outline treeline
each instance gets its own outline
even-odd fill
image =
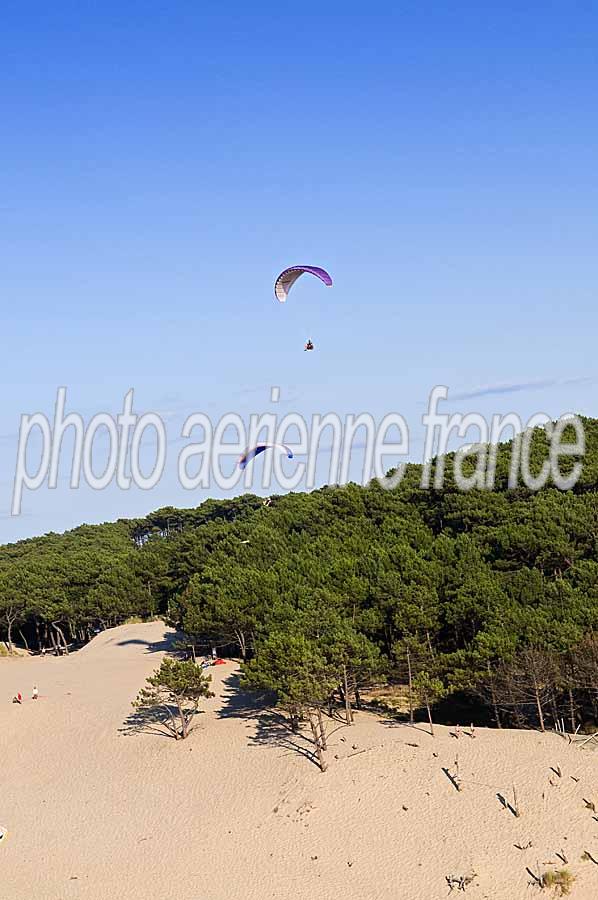
[[[310,493],[274,497],[268,507],[251,494],[229,501],[208,501],[196,510],[163,509],[144,519],[80,529],[4,547],[0,569],[0,618],[5,638],[38,646],[84,639],[94,629],[137,615],[161,614],[187,634],[190,644],[238,648],[248,685],[273,692],[296,728],[301,717],[309,719],[317,746],[322,740],[321,713],[340,709],[349,723],[365,689],[385,681],[400,685],[410,715],[429,714],[442,702],[467,701],[499,726],[586,728],[598,723],[598,422],[585,419],[587,448],[581,477],[572,491],[507,489],[511,444],[498,448],[496,490],[460,492],[453,487],[449,465],[443,490],[421,490],[421,467],[410,465],[400,486],[390,493],[377,485],[329,487]],[[542,431],[533,444],[532,467],[541,468],[547,450]]]
[[[174,539],[189,531],[198,537],[203,526],[211,522],[225,523],[249,515],[262,505],[258,497],[244,497],[232,502],[208,501],[196,510],[163,509],[141,520],[125,520],[94,526],[85,525],[63,534],[53,533],[4,546],[0,550],[0,637],[10,649],[16,644],[28,650],[55,649],[64,652],[89,640],[95,631],[121,623],[133,616],[145,618],[166,613],[170,598],[185,580],[185,576],[177,571],[178,561]]]

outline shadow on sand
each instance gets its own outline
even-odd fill
[[[122,727],[118,729],[120,734],[127,735],[139,734],[142,733],[171,738],[174,737],[172,731],[169,727],[170,723],[170,717],[168,712],[165,708],[135,709],[127,718]]]
[[[432,737],[430,730],[429,724],[426,722],[415,720],[412,725],[405,717],[401,719],[390,716],[384,716],[378,720],[380,724],[388,728],[402,728],[411,731],[417,731]]]
[[[143,709],[135,709],[127,718],[122,727],[118,729],[119,733],[124,735],[147,734],[175,739],[175,734],[172,727],[171,713],[175,715],[176,722],[176,708],[172,706],[162,706],[162,707]],[[194,716],[191,725],[191,731],[197,726],[197,717],[202,714],[202,710],[198,710]]]
[[[117,642],[115,646],[125,646],[134,645],[145,646],[147,653],[167,652],[175,656],[181,655],[175,646],[177,641],[181,641],[182,635],[175,633],[166,633],[163,639],[158,641],[153,642],[138,638],[133,638]]]
[[[246,720],[246,726],[251,732],[248,736],[248,745],[259,746],[267,745],[281,748],[286,753],[293,753],[301,755],[318,767],[318,762],[314,750],[312,738],[300,733],[293,733],[285,717],[273,707],[275,697],[266,693],[247,691],[240,686],[240,675],[232,674],[223,681],[222,707],[218,712],[218,718],[233,718]]]

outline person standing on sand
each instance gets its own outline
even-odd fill
[[[32,699],[37,701],[39,694],[37,685],[34,685],[33,688],[32,695]]]

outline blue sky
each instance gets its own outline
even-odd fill
[[[448,384],[463,410],[598,414],[596,398],[598,135],[596,108],[598,11],[586,3],[459,3],[300,4],[106,3],[5,4],[0,35],[0,266],[3,397],[0,426],[0,541],[144,512],[164,504],[195,506],[207,493],[185,491],[177,484],[175,463],[154,491],[71,491],[65,483],[26,495],[21,518],[9,515],[20,415],[52,410],[58,386],[68,386],[68,407],[89,416],[98,411],[119,412],[125,392],[134,387],[137,410],[165,413],[174,439],[187,412],[258,412],[269,408],[269,384],[281,385],[282,399],[299,412],[401,412],[413,427],[413,458],[418,459],[422,405],[434,384]],[[285,307],[276,307],[271,287],[278,270],[298,262],[325,265],[335,277],[332,290],[303,278]],[[308,335],[317,343],[314,355],[301,351]]]

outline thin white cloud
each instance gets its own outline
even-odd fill
[[[483,386],[457,394],[449,395],[448,400],[465,400],[489,396],[499,396],[546,389],[556,387],[591,383],[596,380],[596,376],[585,376],[568,379],[539,379],[525,382],[499,383]]]

